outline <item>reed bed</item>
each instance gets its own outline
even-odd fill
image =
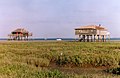
[[[61,68],[75,68],[73,67],[80,68],[92,68],[103,67],[108,68],[107,70],[114,68],[118,69],[120,64],[120,43],[112,42],[89,42],[91,43],[83,42],[66,42],[62,41],[54,42],[11,42],[7,41],[9,42],[0,42],[0,78],[90,78],[114,78],[114,76],[110,75],[106,74],[97,76],[99,74],[81,74],[64,72],[58,69],[54,69],[53,70],[54,66],[57,68],[63,67]],[[119,77],[118,75],[116,76],[115,74],[115,77]]]

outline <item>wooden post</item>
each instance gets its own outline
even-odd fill
[[[28,32],[27,34],[27,41],[28,39]]]
[[[85,43],[85,35],[83,35],[83,40]]]
[[[104,34],[102,38],[102,39],[104,43]]]
[[[22,40],[21,37],[21,33],[20,36],[20,40]]]
[[[102,36],[100,34],[99,39],[99,41],[102,42]]]
[[[17,31],[16,40],[18,40],[18,33]]]
[[[101,37],[100,40],[101,38],[101,42],[103,42],[103,35],[99,36]]]
[[[96,35],[94,35],[94,42],[96,41],[96,37],[95,39]]]
[[[91,42],[93,42],[92,35],[91,36]]]
[[[98,37],[98,43],[100,39],[99,36],[99,35],[97,35]]]
[[[24,41],[26,39],[24,35]]]
[[[87,35],[87,42],[89,42],[89,35]]]
[[[100,35],[100,42],[102,42],[102,35]]]
[[[104,37],[106,43],[106,34]]]
[[[80,40],[81,34],[80,36],[79,34],[79,42]]]

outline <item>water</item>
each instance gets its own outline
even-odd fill
[[[60,39],[64,41],[74,41],[79,39],[71,38],[31,38],[28,40],[40,41],[49,40],[53,41],[52,40],[54,41],[58,39]],[[120,41],[120,38],[110,38],[111,41]],[[0,38],[0,41],[5,41],[9,39],[6,38]]]
[[[60,39],[66,41],[72,41],[76,39],[74,38],[34,38],[31,40],[55,40]]]

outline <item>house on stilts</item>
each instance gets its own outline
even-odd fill
[[[103,27],[100,25],[96,26],[98,25],[90,25],[86,26],[82,26],[78,28],[75,28],[75,35],[78,36],[79,40],[79,41],[88,42],[96,42],[97,40],[97,42],[101,41],[104,42],[108,39],[110,39],[110,32],[108,32],[108,30],[104,27]]]
[[[11,34],[8,34],[9,38],[9,40],[28,40],[30,35],[31,37],[32,35],[32,33],[30,33],[26,30],[23,28],[19,28],[11,32]]]

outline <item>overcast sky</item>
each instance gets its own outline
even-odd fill
[[[120,0],[0,0],[0,38],[2,38],[7,37],[7,36],[11,31],[16,29],[17,28],[24,28],[28,30],[33,33],[34,37],[38,37],[42,38],[47,37],[74,37],[74,28],[79,27],[85,25],[89,25],[93,24],[96,25],[100,24],[106,27],[110,31],[111,35],[111,37],[120,37]]]

